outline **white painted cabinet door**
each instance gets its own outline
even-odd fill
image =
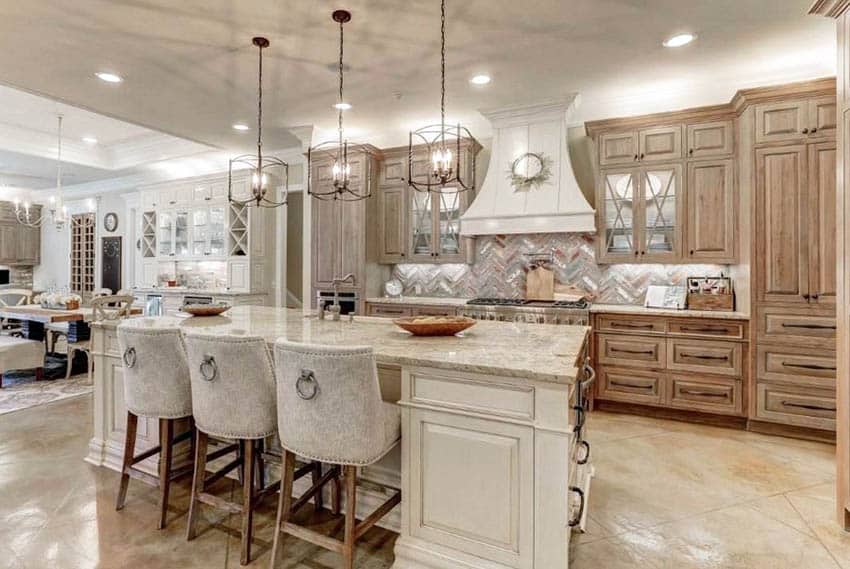
[[[248,260],[243,261],[229,261],[227,271],[228,290],[240,292],[250,292],[250,264]]]
[[[407,499],[410,504],[410,531],[412,536],[511,567],[520,569],[534,567],[534,435],[531,427],[413,408],[410,413],[408,452],[410,483]]]
[[[157,282],[158,263],[154,260],[145,260],[142,265],[141,283],[137,283],[143,287],[148,287],[155,286]]]

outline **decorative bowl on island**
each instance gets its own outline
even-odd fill
[[[392,320],[394,324],[416,336],[452,336],[469,328],[475,324],[476,320],[467,317],[453,316],[415,316],[413,317],[405,317]]]
[[[222,303],[218,303],[216,304],[188,304],[181,307],[181,311],[185,312],[194,316],[216,316],[225,312],[231,308],[230,304]]]

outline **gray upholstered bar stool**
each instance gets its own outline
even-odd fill
[[[262,460],[262,441],[276,432],[275,378],[270,355],[265,341],[261,337],[196,334],[184,335],[188,358],[194,414],[197,435],[193,483],[188,522],[187,539],[191,540],[195,538],[198,509],[201,503],[242,516],[241,557],[242,566],[250,562],[254,510],[261,499],[277,491],[280,481],[264,488],[260,474],[264,468]],[[206,450],[210,436],[220,439],[237,440],[242,451],[236,459],[208,477],[206,473]],[[239,467],[242,475],[243,496],[242,505],[227,501],[205,491],[207,486]]]
[[[281,444],[285,451],[281,477],[282,481],[271,567],[276,569],[283,555],[282,534],[289,534],[343,555],[345,569],[353,568],[356,541],[401,501],[401,491],[397,492],[360,523],[355,519],[357,467],[374,464],[390,451],[400,440],[400,412],[396,406],[382,401],[374,354],[371,347],[336,347],[302,344],[279,340],[275,346],[275,362],[278,378],[277,391],[278,425]],[[344,475],[345,515],[345,533],[342,541],[324,535],[288,521],[328,477],[337,475],[341,466]],[[317,484],[293,503],[292,494],[296,455],[333,465]]]
[[[119,343],[122,354],[125,404],[127,408],[127,422],[121,480],[115,508],[120,511],[124,506],[130,477],[138,479],[160,488],[160,518],[158,522],[158,529],[165,528],[170,484],[176,478],[190,472],[190,468],[172,469],[172,462],[174,445],[191,437],[192,429],[174,437],[175,421],[192,416],[192,403],[188,371],[183,343],[178,329],[128,327],[120,324],[117,329]],[[139,417],[159,419],[159,432],[160,444],[137,455],[135,449],[138,421]],[[160,454],[158,478],[137,469],[136,464],[158,453]]]

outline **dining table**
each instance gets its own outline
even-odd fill
[[[88,323],[95,319],[94,310],[90,307],[82,307],[71,310],[47,308],[38,305],[0,306],[0,319],[13,319],[21,322],[21,331],[24,338],[40,341],[45,341],[45,324],[68,322],[68,338],[70,342],[84,341],[90,339],[91,331]],[[140,315],[143,311],[139,308],[133,307],[129,310],[131,315]]]

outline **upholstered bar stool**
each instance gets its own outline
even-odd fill
[[[188,369],[180,331],[176,329],[130,327],[120,324],[117,329],[120,348],[122,352],[124,387],[127,412],[127,423],[121,480],[115,508],[120,511],[124,505],[130,477],[160,487],[160,516],[157,527],[165,528],[170,485],[173,480],[191,471],[191,467],[172,470],[173,446],[191,437],[192,429],[174,437],[175,421],[192,416],[192,403]],[[138,420],[140,416],[159,420],[159,434],[160,444],[137,455],[135,449]],[[135,465],[156,454],[160,454],[158,478],[139,470]]]
[[[187,539],[191,540],[195,538],[198,509],[201,503],[242,516],[241,559],[242,566],[250,562],[253,525],[253,513],[259,501],[279,488],[280,481],[263,488],[260,474],[264,468],[262,457],[262,442],[276,431],[275,378],[269,351],[264,340],[260,337],[193,334],[185,336],[191,382],[193,409],[197,435],[193,483],[187,532]],[[242,451],[238,457],[210,476],[206,475],[206,451],[209,437],[237,441]],[[241,505],[227,501],[206,491],[206,487],[238,467],[241,471],[243,500]]]
[[[378,521],[400,503],[401,491],[397,492],[360,523],[355,519],[357,467],[374,464],[389,452],[400,440],[400,412],[396,406],[382,401],[374,355],[371,347],[337,347],[310,345],[278,340],[274,353],[278,380],[277,389],[278,425],[281,444],[285,450],[281,477],[282,481],[271,568],[277,568],[283,556],[283,534],[289,534],[343,555],[345,569],[353,568],[356,542]],[[344,540],[338,540],[290,522],[290,517],[299,510],[316,490],[316,485],[293,502],[292,494],[296,455],[333,465],[326,477],[341,467],[344,475],[345,519]]]

